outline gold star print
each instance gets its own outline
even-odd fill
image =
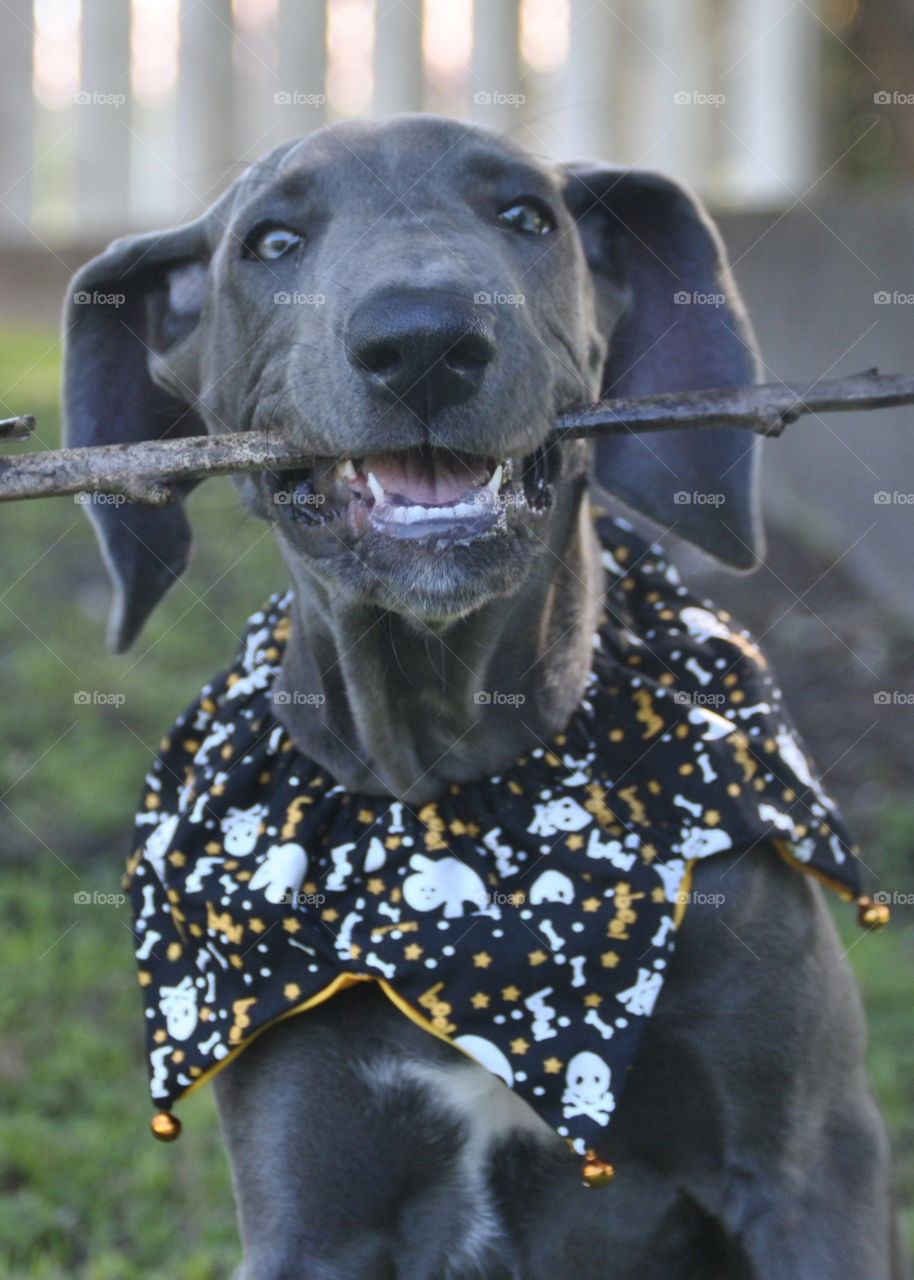
[[[414,961],[419,959],[423,953],[423,948],[417,943],[411,943],[403,947],[404,955],[407,960]]]
[[[658,886],[652,890],[652,901],[656,903],[662,903],[666,900],[664,889]]]
[[[377,895],[383,893],[385,886],[383,880],[378,877],[372,877],[367,881],[366,886],[368,892]]]
[[[169,944],[166,954],[168,959],[171,961],[177,960],[182,954],[182,947],[180,943],[174,942]]]
[[[471,1001],[472,1006],[476,1009],[484,1009],[489,1007],[491,997],[482,992],[477,992],[472,996]]]
[[[374,821],[374,814],[369,809],[361,809],[357,815],[357,819],[360,823],[369,824]]]
[[[301,989],[297,983],[287,983],[284,988],[283,993],[286,999],[291,1002],[297,999],[301,994]]]
[[[293,918],[287,918],[283,920],[282,925],[283,929],[291,934],[297,933],[301,928],[299,921]]]
[[[501,993],[503,1000],[511,1002],[517,1001],[519,999],[521,992],[516,986],[510,984],[510,986],[503,988]]]
[[[618,965],[619,961],[619,956],[617,952],[613,951],[609,951],[601,954],[601,962],[604,967],[612,969]]]
[[[565,839],[565,843],[569,850],[576,851],[582,848],[585,842],[582,836],[576,833],[571,833]]]
[[[600,899],[595,897],[590,897],[582,901],[582,909],[588,913],[593,913],[599,910],[601,903]]]
[[[178,851],[174,851],[168,855],[168,861],[174,866],[179,868],[185,865],[187,860],[185,853]]]
[[[457,835],[467,834],[466,825],[460,820],[454,819],[448,825],[452,834]]]
[[[539,949],[538,949],[528,954],[528,960],[531,966],[537,966],[547,961],[548,957],[547,953]]]
[[[339,918],[339,914],[337,910],[333,908],[326,908],[321,913],[321,918],[324,922],[331,923],[335,921]]]
[[[363,949],[360,945],[354,944],[350,944],[350,959],[357,960],[360,956]]]
[[[167,1038],[167,1033],[164,1029],[160,1028],[153,1033],[153,1040],[158,1044],[163,1043]]]
[[[510,1042],[510,1049],[513,1054],[518,1055],[522,1055],[526,1054],[530,1046],[528,1042],[522,1038],[518,1038]]]
[[[590,993],[584,997],[585,1007],[592,1008],[599,1008],[603,1001],[603,997],[596,993]]]
[[[491,965],[492,959],[488,953],[483,951],[484,952],[475,953],[473,957],[474,966],[485,969]]]
[[[256,934],[263,932],[265,927],[263,922],[258,918],[251,918],[248,923],[250,930]]]
[[[394,851],[399,848],[402,842],[402,838],[399,836],[391,835],[386,838],[384,842],[384,846],[387,850]]]
[[[543,1062],[544,1071],[549,1074],[559,1074],[564,1066],[562,1061],[554,1057],[550,1057]]]

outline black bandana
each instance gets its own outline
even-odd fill
[[[288,598],[275,598],[250,620],[238,661],[204,691],[165,741],[149,779],[130,870],[153,1099],[167,1108],[214,1073],[271,1023],[314,1006],[351,983],[374,979],[404,1015],[460,1048],[501,1077],[580,1152],[598,1148],[669,966],[676,926],[689,901],[693,861],[733,848],[772,847],[851,898],[859,893],[857,861],[841,820],[813,777],[759,650],[724,614],[689,594],[655,548],[647,548],[624,520],[601,520],[607,578],[606,619],[596,637],[590,683],[565,732],[494,779],[449,788],[440,799],[415,810],[399,802],[348,793],[294,745],[273,716],[271,690],[288,632]]]

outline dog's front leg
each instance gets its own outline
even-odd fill
[[[485,1152],[461,1117],[461,1099],[443,1097],[440,1082],[451,1071],[470,1077],[465,1104],[484,1112],[487,1091],[506,1095],[513,1110],[522,1117],[528,1109],[494,1078],[406,1021],[373,986],[344,993],[314,1011],[270,1029],[215,1079],[220,1118],[231,1164],[245,1255],[240,1277],[251,1280],[305,1277],[323,1280],[443,1280],[444,1276],[507,1279],[518,1276],[515,1245],[489,1190]],[[556,1138],[534,1118],[531,1142],[556,1150]]]

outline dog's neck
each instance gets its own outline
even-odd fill
[[[417,805],[434,799],[447,785],[498,775],[528,748],[544,745],[565,725],[584,692],[600,605],[599,554],[586,502],[576,508],[556,546],[546,546],[521,589],[449,624],[434,625],[350,600],[316,582],[299,562],[289,561],[293,580],[290,635],[281,673],[274,687],[276,713],[297,746],[351,792],[392,795]]]

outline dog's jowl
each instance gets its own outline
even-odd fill
[[[336,126],[272,151],[193,224],[118,242],[78,273],[73,291],[123,293],[124,307],[69,306],[65,390],[68,442],[83,445],[262,428],[294,442],[311,463],[297,472],[249,474],[237,482],[247,509],[273,525],[290,579],[247,624],[237,653],[213,652],[217,675],[175,725],[148,777],[129,868],[157,1129],[171,1137],[181,1097],[212,1080],[233,1172],[244,1250],[242,1280],[508,1280],[692,1280],[884,1280],[904,1274],[894,1239],[885,1135],[862,1067],[862,1014],[824,899],[860,896],[854,845],[795,733],[763,656],[729,616],[691,593],[631,519],[687,540],[731,567],[751,568],[759,554],[751,441],[734,430],[618,436],[593,444],[554,435],[558,415],[599,398],[742,385],[756,378],[754,346],[715,229],[692,196],[662,177],[606,167],[544,164],[503,139],[453,121],[418,116]],[[191,535],[180,496],[166,507],[91,507],[114,583],[113,645],[127,647],[186,562]]]

